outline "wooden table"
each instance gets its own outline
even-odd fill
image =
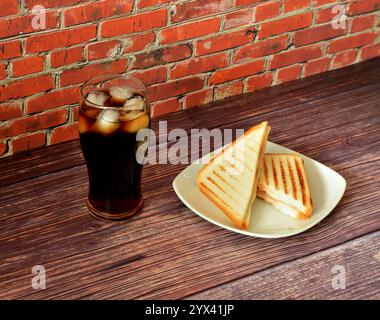
[[[145,205],[142,213],[125,223],[105,223],[91,217],[86,209],[87,176],[78,141],[46,148],[0,160],[0,298],[63,299],[199,298],[203,299],[236,298],[240,299],[275,298],[372,298],[380,298],[380,97],[380,58],[368,62],[231,99],[203,108],[188,110],[164,117],[168,122],[169,129],[179,127],[188,131],[192,128],[247,128],[267,118],[272,126],[270,140],[300,152],[329,166],[343,175],[348,181],[347,191],[337,208],[322,222],[305,233],[288,238],[274,240],[253,238],[233,233],[206,222],[186,208],[176,196],[172,188],[172,181],[185,165],[147,165],[143,177]],[[46,271],[47,287],[44,291],[31,288],[32,267],[36,265],[43,265]],[[333,268],[337,264],[346,269],[346,289],[332,289]],[[157,131],[157,120],[153,126]]]

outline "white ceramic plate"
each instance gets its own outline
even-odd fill
[[[277,238],[291,236],[302,232],[314,226],[327,216],[335,207],[339,202],[343,195],[346,187],[346,181],[341,175],[324,165],[310,158],[299,154],[304,159],[305,166],[314,206],[312,218],[305,220],[296,220],[280,212],[272,206],[257,198],[252,206],[252,210],[250,224],[248,230],[242,230],[236,227],[231,220],[228,219],[225,214],[206,197],[200,192],[196,185],[196,174],[212,155],[209,154],[189,166],[178,175],[173,182],[173,186],[177,195],[186,206],[201,217],[218,226],[238,233],[256,237],[269,238]],[[291,150],[276,144],[268,141],[266,149],[266,153],[287,153],[298,154]]]

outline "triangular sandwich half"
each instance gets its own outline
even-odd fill
[[[258,125],[251,128],[213,157],[199,172],[197,176],[197,184],[202,193],[207,197],[227,215],[239,228],[248,229],[251,211],[251,207],[256,197],[257,186],[259,175],[259,170],[263,160],[267,139],[270,129],[266,121]]]
[[[258,197],[271,204],[285,214],[297,219],[307,219],[311,217],[313,208],[311,194],[309,188],[303,160],[300,156],[289,154],[265,154],[263,166],[261,167],[257,195]]]

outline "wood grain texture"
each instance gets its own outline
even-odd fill
[[[270,240],[249,238],[231,233],[210,224],[191,213],[174,197],[165,203],[159,202],[163,194],[171,194],[171,187],[162,187],[162,193],[158,194],[153,187],[145,192],[148,200],[143,213],[128,223],[108,224],[96,221],[89,216],[84,206],[85,196],[75,196],[86,188],[78,167],[70,169],[70,174],[57,173],[51,184],[58,186],[64,181],[71,186],[65,195],[69,198],[76,197],[69,214],[64,206],[56,206],[61,188],[43,191],[37,188],[42,200],[31,208],[28,215],[16,225],[21,224],[15,233],[15,226],[9,225],[8,235],[2,230],[6,239],[1,239],[1,270],[0,281],[2,285],[1,298],[178,298],[242,277],[283,262],[295,259],[379,229],[379,202],[375,187],[379,185],[379,177],[373,185],[372,173],[379,176],[379,162],[372,165],[367,164],[343,170],[343,174],[350,177],[351,184],[361,187],[349,187],[345,197],[338,207],[328,218],[306,233],[287,239]],[[30,286],[32,265],[44,264],[48,278],[48,289],[43,291],[33,291]],[[24,205],[32,206],[32,199]],[[44,210],[37,209],[43,202]]]
[[[380,67],[378,59],[361,65],[342,69],[342,77],[336,71],[314,78],[306,85],[308,79],[299,81],[203,109],[197,118],[195,111],[184,111],[170,117],[169,127],[184,127],[187,131],[194,127],[246,128],[263,120],[268,120],[272,126],[271,141],[282,144],[328,165],[343,175],[348,183],[346,194],[334,212],[317,226],[302,234],[286,239],[271,240],[257,239],[235,234],[210,224],[189,211],[174,194],[171,181],[186,165],[149,165],[144,168],[143,183],[145,204],[143,212],[129,221],[120,223],[106,223],[95,220],[88,214],[85,204],[87,189],[87,174],[77,141],[14,157],[14,166],[8,158],[0,162],[0,284],[0,299],[92,298],[167,298],[171,299],[186,297],[287,262],[304,257],[378,230],[380,226],[380,110]],[[31,288],[31,268],[38,264],[44,265],[47,271],[47,290],[36,291]],[[28,165],[37,165],[34,172]]]
[[[187,297],[187,299],[215,300],[222,299],[236,299],[240,300],[259,299],[374,299],[380,299],[380,231],[324,251],[259,272],[251,276],[245,277],[221,286]],[[333,268],[339,266],[344,267],[345,288],[333,287],[333,282],[339,274]]]

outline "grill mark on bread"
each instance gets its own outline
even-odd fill
[[[289,172],[291,179],[292,186],[293,192],[293,197],[296,201],[297,199],[297,187],[294,175],[293,168],[292,169],[291,165],[289,161],[289,158],[287,158],[287,161]],[[297,171],[298,173],[298,170]]]
[[[268,169],[265,159],[265,158],[263,159],[264,165],[264,172],[266,184],[269,185],[269,182]]]
[[[251,148],[252,147],[247,146],[248,149],[252,152],[256,154],[258,153],[256,150]]]
[[[239,194],[241,193],[232,185],[221,176],[214,170],[213,169],[212,173],[226,184],[232,189]]]
[[[215,182],[212,178],[208,177],[207,176],[207,180],[208,180],[216,187],[222,191],[222,193],[225,193],[226,194],[225,190]]]
[[[211,183],[225,195],[229,198],[234,202],[237,204],[239,204],[239,202],[233,197],[224,190],[215,180],[210,177],[207,177],[207,180]],[[219,196],[216,195],[217,198],[224,203],[223,200],[221,200]]]
[[[298,174],[301,187],[302,199],[303,205],[305,205],[306,201],[305,187],[305,183],[302,171],[298,162],[296,159],[294,159],[296,168]]]
[[[218,164],[218,167],[224,172],[228,171],[220,164]],[[232,179],[237,180],[236,176],[234,175],[230,175],[232,174],[229,175]]]
[[[239,158],[234,155],[236,154],[232,154],[232,157],[238,161],[236,162],[242,163],[240,164],[244,165],[244,161]]]
[[[280,157],[280,166],[282,178],[285,194],[288,194],[288,187],[286,179],[285,171],[284,166]]]
[[[207,191],[208,192],[214,196],[219,201],[224,205],[229,208],[232,209],[231,206],[230,206],[219,197],[210,189],[207,187],[205,183],[201,182],[202,187],[204,187]]]
[[[239,175],[240,178],[245,177],[243,176],[242,175],[244,169],[245,168],[239,165],[238,166],[235,164],[226,159],[225,160],[225,161],[229,166],[235,170],[236,170],[236,174],[232,174],[232,171],[229,172],[229,175],[233,176],[234,175]]]
[[[278,181],[277,172],[275,167],[274,160],[275,159],[271,158],[271,163],[272,167],[273,175],[274,180],[276,189],[278,190]]]

